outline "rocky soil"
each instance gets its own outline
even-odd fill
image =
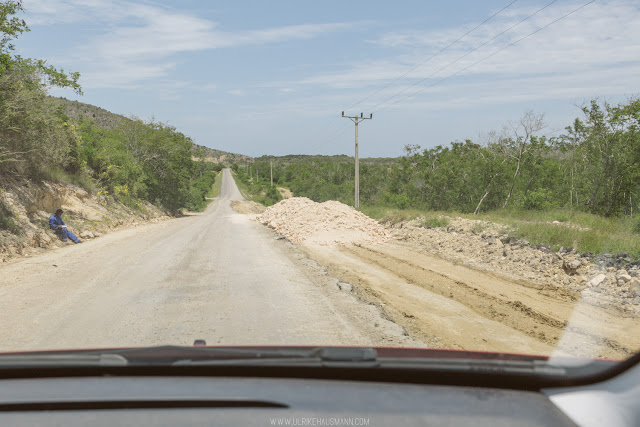
[[[329,201],[322,203],[317,203],[307,198],[301,197],[286,199],[268,208],[260,215],[256,219],[286,237],[294,243],[305,243],[319,245],[348,244],[377,244],[389,241],[390,235],[387,230],[376,221],[351,207],[336,201]]]
[[[640,316],[640,261],[630,258],[627,253],[607,254],[578,253],[572,248],[561,248],[556,252],[546,245],[532,245],[527,240],[514,238],[502,226],[486,222],[458,218],[450,219],[447,227],[432,228],[424,225],[424,219],[419,219],[387,226],[396,239],[417,244],[424,250],[461,265],[496,274],[514,280],[523,280],[536,284],[550,292],[567,293],[590,304],[623,312],[627,316]]]
[[[146,222],[167,219],[166,213],[151,205],[147,205],[135,210],[100,195],[91,194],[78,186],[53,183],[36,183],[28,181],[3,182],[3,188],[0,188],[0,203],[5,216],[12,225],[10,229],[0,229],[0,263],[16,257],[33,255],[49,249],[69,244],[61,242],[48,226],[48,218],[58,207],[64,210],[63,218],[71,230],[82,239],[92,239],[117,228],[127,227]]]

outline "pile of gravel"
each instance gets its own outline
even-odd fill
[[[376,221],[351,207],[336,201],[329,201],[322,203],[317,203],[307,198],[301,197],[286,199],[266,209],[264,213],[256,219],[296,243],[303,243],[323,246],[337,244],[378,244],[383,243],[390,239],[390,234]]]

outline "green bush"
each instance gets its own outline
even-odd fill
[[[282,198],[282,197],[281,193],[277,190],[275,186],[270,186],[267,190],[265,196],[266,201],[265,205],[272,205],[279,202]]]
[[[16,234],[20,234],[21,230],[19,226],[15,222],[13,217],[13,213],[8,207],[3,204],[5,203],[0,202],[0,230],[5,230],[11,233]]]
[[[421,224],[424,227],[429,227],[433,228],[442,227],[446,227],[449,225],[449,221],[447,218],[441,217],[428,217],[423,220]]]
[[[388,206],[394,207],[400,209],[405,209],[409,208],[410,204],[408,196],[404,193],[399,194],[385,193],[383,196],[383,203]]]
[[[529,191],[525,194],[522,206],[525,210],[547,210],[551,208],[551,204],[550,199],[552,195],[550,191],[544,188],[540,188],[538,189]]]

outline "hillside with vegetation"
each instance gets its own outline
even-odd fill
[[[75,124],[82,120],[90,120],[100,127],[107,129],[116,129],[127,117],[113,113],[103,108],[75,100],[70,100],[63,97],[53,97],[53,100],[62,107],[62,110]]]
[[[120,212],[131,210],[145,216],[150,207],[174,214],[184,210],[200,211],[204,208],[223,164],[194,160],[194,142],[171,125],[155,121],[145,121],[134,117],[126,118],[87,104],[49,96],[49,90],[54,87],[70,89],[82,95],[79,73],[63,71],[39,59],[24,58],[16,54],[13,41],[29,28],[17,15],[23,10],[21,1],[2,1],[0,5],[0,111],[0,235],[5,236],[20,236],[41,220],[54,201],[59,204],[71,193],[74,200],[101,200]]]
[[[208,162],[219,163],[227,165],[234,163],[250,163],[254,161],[252,157],[240,154],[228,152],[200,145],[193,143],[193,151],[194,157],[204,160]]]

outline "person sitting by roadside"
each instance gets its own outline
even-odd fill
[[[50,216],[49,221],[49,225],[51,229],[55,230],[55,233],[60,236],[60,238],[63,242],[67,242],[69,239],[75,243],[82,243],[82,241],[72,232],[68,229],[65,223],[61,217],[63,210],[58,208],[55,213]]]

